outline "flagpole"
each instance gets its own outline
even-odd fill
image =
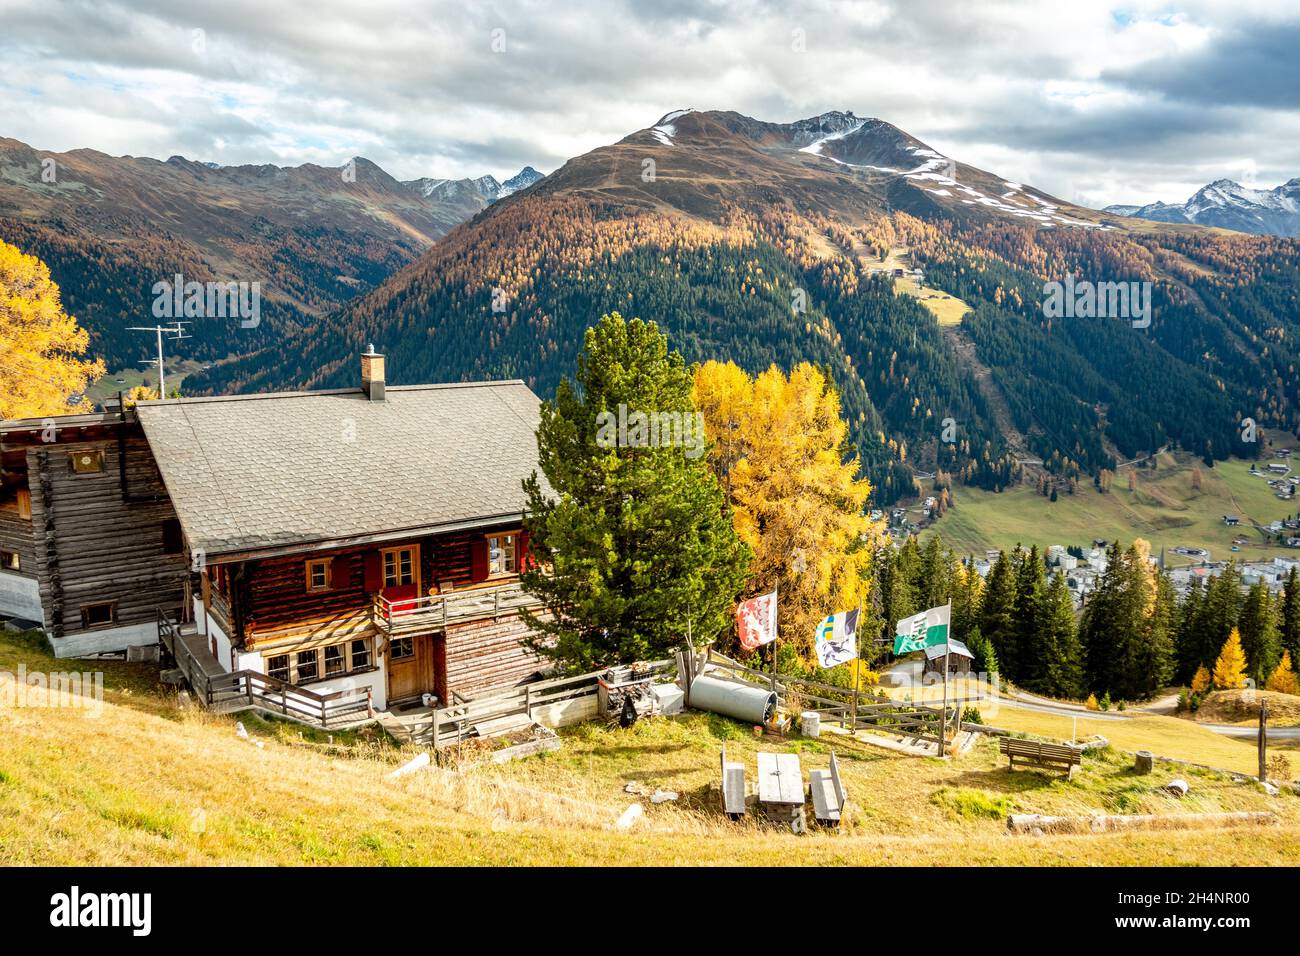
[[[774,690],[776,685],[777,663],[777,647],[779,640],[779,585],[774,585],[773,596],[773,611],[772,616],[774,628],[773,632],[772,651],[772,664],[773,684]]]
[[[944,755],[946,742],[946,711],[948,699],[948,678],[950,651],[952,636],[951,613],[951,603],[950,598],[947,604],[948,614],[948,633],[945,645],[945,651],[943,667],[943,703],[940,718],[940,730],[939,753],[940,758]]]
[[[852,704],[852,722],[851,735],[856,737],[857,725],[857,717],[858,697],[860,681],[861,659],[858,638],[858,627],[861,623],[862,617],[863,602],[860,600],[858,619],[855,623],[854,644],[855,655],[854,662],[855,677]]]

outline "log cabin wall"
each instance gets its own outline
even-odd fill
[[[174,512],[148,446],[141,435],[125,438],[125,470],[121,468],[117,439],[58,443],[27,449],[36,571],[51,638],[59,654],[58,642],[67,635],[147,624],[156,621],[156,609],[182,612],[188,567]],[[83,620],[83,607],[112,604],[112,622],[87,627]],[[83,453],[102,460],[102,467],[88,473],[74,472],[72,457]],[[75,653],[122,648],[96,647],[92,640]],[[132,501],[124,501],[123,472]]]
[[[500,618],[449,626],[440,654],[444,661],[445,687],[440,680],[438,694],[445,700],[450,689],[468,697],[488,689],[516,685],[536,676],[547,667],[547,663],[525,648],[520,641],[531,632],[518,614]]]
[[[252,561],[246,565],[245,578],[244,636],[246,650],[259,650],[290,646],[331,636],[340,640],[373,636],[370,611],[372,601],[364,586],[363,562],[365,552],[373,549],[357,547]],[[308,591],[306,566],[308,560],[329,560],[329,587],[321,591]]]
[[[268,654],[300,647],[380,636],[371,621],[372,595],[366,580],[367,556],[389,548],[419,545],[420,593],[462,591],[495,586],[516,579],[516,575],[474,580],[472,547],[492,532],[518,531],[518,524],[417,538],[250,561],[246,564],[243,596],[244,649]],[[521,682],[541,670],[545,664],[520,644],[528,629],[516,612],[499,618],[451,625],[446,634],[432,626],[436,692],[446,702],[450,689],[465,694]],[[323,590],[308,590],[307,561],[329,560],[329,587]],[[223,603],[218,587],[210,588],[213,610]],[[374,641],[377,654],[383,641]]]
[[[7,617],[12,616],[33,622],[39,626],[44,620],[44,610],[40,599],[34,533],[30,515],[30,496],[24,484],[21,488],[11,488],[0,491],[0,551],[5,552],[0,563],[0,613]],[[13,555],[17,560],[17,569],[13,564]],[[25,474],[19,479],[25,482]]]
[[[20,563],[19,573],[36,578],[37,554],[32,519],[21,517],[17,499],[0,503],[0,550],[9,551],[18,554]]]
[[[373,633],[370,623],[372,597],[365,580],[366,554],[418,544],[421,594],[499,585],[515,576],[474,581],[471,565],[471,542],[485,539],[487,529],[421,537],[387,543],[304,553],[247,562],[247,593],[244,621],[246,650],[286,646],[309,640],[314,642],[325,636],[366,636]],[[330,587],[320,591],[307,590],[307,560],[330,560]],[[517,530],[518,524],[499,527],[497,531]]]

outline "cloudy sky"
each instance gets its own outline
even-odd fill
[[[405,0],[228,0],[219,4],[141,0],[0,0],[0,133],[52,151],[88,146],[115,154],[186,157],[224,163],[341,164],[354,154],[369,157],[398,177],[512,174],[527,163],[549,173],[567,158],[646,127],[674,108],[731,109],[763,119],[787,121],[837,108],[887,119],[953,157],[1086,204],[1182,200],[1204,183],[1223,177],[1266,188],[1300,175],[1300,7],[1257,0],[1109,3],[1091,0],[790,2],[759,0],[522,0],[488,3]]]

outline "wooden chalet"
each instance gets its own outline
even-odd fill
[[[156,401],[98,414],[0,423],[0,618],[17,618],[43,628],[60,657],[163,644],[199,694],[218,704],[224,696],[275,697],[279,709],[326,722],[340,700],[364,698],[368,712],[433,696],[442,704],[534,678],[544,665],[520,643],[528,632],[519,609],[538,604],[520,588],[519,573],[531,558],[522,525],[524,479],[537,470],[538,399],[521,381],[386,387],[383,355],[362,355],[361,388]]]
[[[187,559],[180,527],[139,424],[115,404],[107,412],[0,422],[0,617],[19,626],[44,629],[57,657],[83,656],[157,643],[157,611],[179,615],[186,604]]]
[[[540,402],[520,381],[422,386],[385,387],[383,357],[371,352],[362,357],[361,389],[142,402],[136,410],[179,520],[198,579],[193,595],[193,630],[207,652],[208,675],[251,673],[316,694],[366,693],[376,710],[434,695],[441,703],[534,678],[544,665],[520,643],[528,632],[518,610],[536,602],[520,588],[519,573],[530,557],[521,522],[525,501],[521,481],[537,469],[536,431]]]

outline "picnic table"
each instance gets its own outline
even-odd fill
[[[789,753],[758,752],[757,756],[758,772],[758,799],[770,818],[790,825],[797,832],[802,832],[805,824],[804,813],[805,794],[801,767],[798,754]]]

